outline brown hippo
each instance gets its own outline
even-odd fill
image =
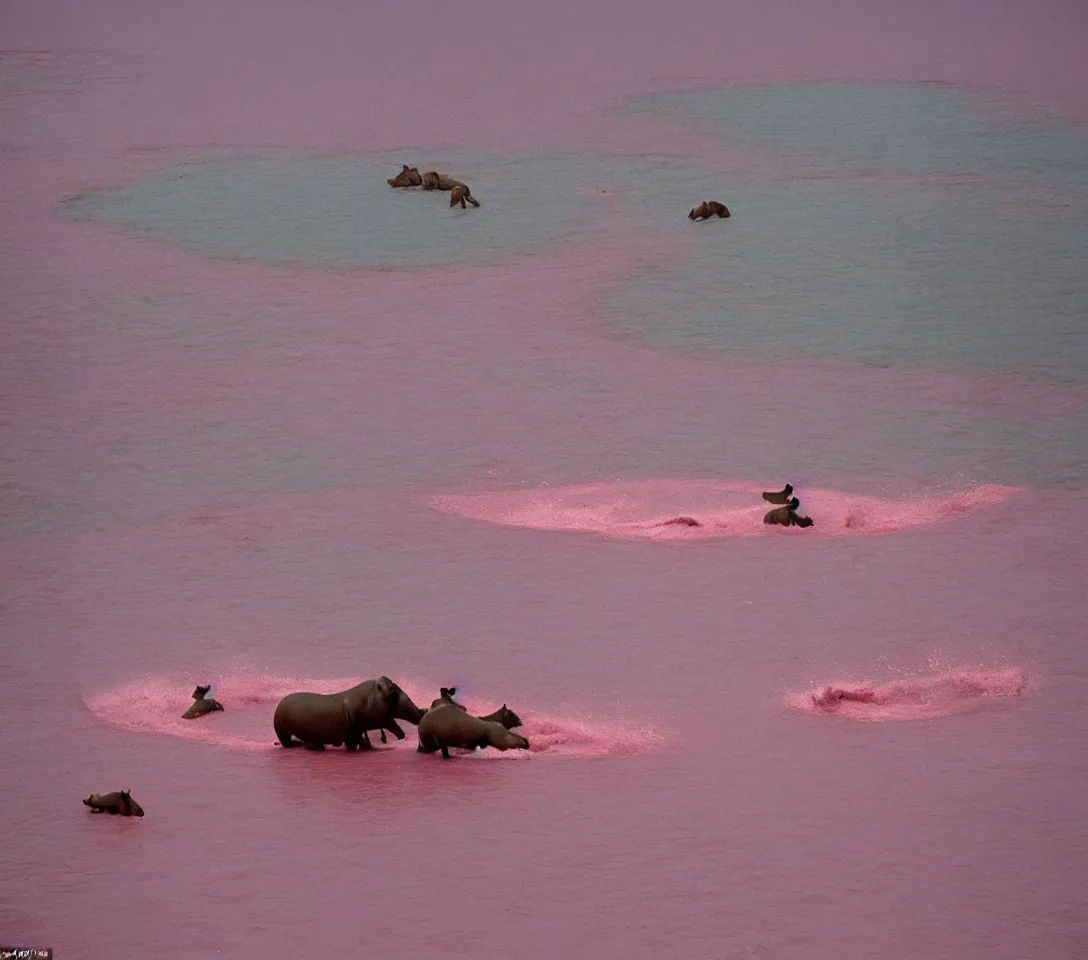
[[[301,745],[312,750],[323,750],[327,746],[344,746],[347,751],[373,749],[367,734],[369,730],[388,730],[401,740],[406,736],[397,723],[398,718],[417,725],[425,714],[396,683],[385,676],[365,681],[347,690],[331,694],[300,692],[287,695],[278,703],[274,716],[274,727],[281,745],[289,748]]]
[[[501,722],[470,716],[464,707],[452,700],[453,690],[447,691],[443,688],[443,697],[435,701],[419,723],[419,752],[432,753],[441,750],[443,757],[449,760],[449,747],[457,747],[469,750],[491,746],[502,751],[510,749],[529,749],[529,740],[511,732]]]
[[[387,179],[387,183],[391,186],[397,188],[403,187],[420,186],[422,182],[422,178],[417,168],[410,168],[406,165],[402,165],[403,169],[395,178]]]
[[[462,208],[466,208],[466,201],[476,207],[480,206],[477,200],[471,196],[470,188],[462,182],[434,171],[422,174],[422,188],[427,191],[434,190],[451,191],[450,207],[455,207],[459,202]]]
[[[880,702],[876,694],[868,690],[862,690],[852,691],[839,688],[828,687],[819,694],[811,694],[814,705],[822,709],[833,709],[844,701],[868,703],[876,703]]]
[[[690,220],[708,219],[714,216],[721,218],[727,218],[731,216],[730,212],[726,206],[716,201],[705,201],[698,206],[694,208],[690,211],[688,216]]]
[[[106,812],[113,815],[144,817],[144,812],[138,803],[131,798],[130,791],[118,791],[105,794],[92,794],[81,802],[97,813]]]
[[[211,689],[210,685],[196,686],[192,695],[194,702],[181,717],[185,719],[193,719],[210,712],[223,711],[223,707],[218,701],[205,697]]]
[[[480,716],[479,719],[489,722],[497,722],[509,730],[515,727],[522,726],[522,722],[519,716],[504,703],[501,708],[487,715]]]
[[[787,483],[782,491],[770,492],[763,492],[762,496],[765,501],[774,504],[785,504],[789,503],[793,490],[792,484]]]
[[[688,516],[679,516],[663,522],[661,526],[680,525],[692,527],[697,527],[701,525],[695,518]]]
[[[489,722],[499,722],[508,730],[522,725],[521,718],[504,703],[500,708],[487,715],[479,716],[478,719]],[[455,701],[454,697],[456,690],[455,686],[450,688],[440,688],[440,697],[432,702],[430,709],[434,709],[443,706],[451,706],[467,712],[467,708]]]
[[[798,516],[795,511],[801,502],[795,497],[785,505],[769,511],[763,518],[763,524],[774,525],[808,527],[813,525],[813,520],[809,517]]]

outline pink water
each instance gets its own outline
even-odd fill
[[[0,100],[3,469],[0,676],[6,830],[0,873],[0,945],[53,946],[58,957],[240,957],[440,953],[451,957],[1078,958],[1088,954],[1084,550],[1078,504],[1088,461],[1082,445],[1012,472],[1013,451],[956,447],[957,425],[1017,423],[1029,433],[1085,417],[1086,389],[1017,377],[688,354],[617,335],[593,310],[603,292],[687,251],[669,229],[635,232],[604,193],[597,238],[569,237],[506,264],[376,271],[291,268],[205,258],[55,213],[63,198],[95,186],[122,183],[213,149],[403,150],[408,163],[451,145],[495,152],[593,147],[701,158],[713,169],[752,168],[752,157],[718,155],[694,130],[608,112],[634,93],[737,82],[834,79],[943,81],[981,92],[1015,114],[1088,118],[1085,13],[1077,4],[760,4],[434,5],[64,3],[5,9]],[[386,673],[422,703],[452,684],[478,713],[506,703],[522,716],[532,750],[422,757],[409,736],[368,753],[285,751],[274,745],[270,711],[290,689],[332,690]],[[791,481],[816,526],[767,530],[759,493]],[[81,796],[129,788],[148,814],[140,821],[88,815]],[[227,708],[191,723],[179,719],[199,681]],[[821,708],[811,698],[830,686],[859,696]],[[660,526],[693,515],[701,526]]]

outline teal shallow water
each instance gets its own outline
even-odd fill
[[[601,158],[555,155],[499,157],[457,154],[419,156],[408,151],[384,155],[298,156],[283,154],[206,160],[175,165],[130,185],[80,194],[62,205],[66,216],[113,221],[140,235],[177,244],[197,255],[329,268],[366,269],[428,267],[501,262],[548,246],[587,226],[592,209],[578,187],[594,180],[593,163],[603,168]],[[449,209],[449,192],[391,188],[385,180],[400,171],[403,162],[425,171],[435,169],[468,183],[482,208]]]
[[[632,101],[622,112],[664,116],[712,132],[723,145],[768,158],[766,175],[756,158],[745,176],[729,178],[661,157],[620,158],[597,154],[288,156],[284,154],[182,163],[130,185],[84,193],[64,203],[66,216],[115,222],[139,234],[178,244],[196,255],[323,267],[375,269],[497,263],[565,241],[632,235],[652,225],[677,242],[682,255],[663,249],[659,266],[623,282],[600,306],[615,328],[677,349],[734,351],[764,359],[816,357],[952,371],[1010,373],[1062,383],[1088,383],[1088,138],[1075,129],[982,116],[963,93],[939,87],[819,84],[671,94]],[[448,194],[392,189],[384,182],[403,162],[442,170],[467,181],[484,206],[477,210],[448,209]],[[728,203],[734,215],[728,222],[689,223],[686,209],[710,196]],[[800,171],[783,178],[782,162]]]

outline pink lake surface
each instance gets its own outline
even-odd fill
[[[494,152],[592,147],[705,158],[709,146],[692,130],[609,112],[635,93],[733,83],[837,79],[941,81],[982,93],[1011,115],[1088,118],[1087,14],[1083,5],[791,3],[356,5],[219,3],[10,3],[0,23],[6,59],[0,96],[3,473],[1,479],[0,691],[6,739],[0,763],[8,821],[0,870],[0,946],[51,946],[59,958],[437,954],[458,958],[987,958],[1073,960],[1088,955],[1084,543],[1077,502],[1084,475],[1053,484],[1045,461],[1025,483],[988,454],[974,470],[926,446],[926,426],[946,413],[1035,425],[1086,414],[1084,384],[1051,385],[1014,377],[686,354],[614,335],[592,311],[599,294],[683,249],[668,232],[625,234],[622,213],[605,205],[600,239],[567,238],[505,264],[374,272],[291,268],[202,258],[55,212],[63,198],[222,149],[403,150],[407,159],[454,146]],[[523,717],[531,751],[422,757],[409,737],[367,753],[284,751],[272,744],[274,702],[291,689],[333,690],[386,673],[424,703],[452,684],[474,711],[508,704]],[[811,530],[764,530],[759,493],[792,481],[817,523]],[[80,797],[129,788],[148,814],[141,821],[90,815]],[[182,722],[193,684],[210,683],[226,711]],[[811,699],[829,687],[870,694],[822,708]],[[660,528],[658,522],[694,512],[716,528]]]

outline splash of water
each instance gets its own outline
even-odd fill
[[[1026,681],[1021,668],[1001,669],[955,669],[904,678],[881,685],[860,684],[851,682],[830,685],[816,690],[789,693],[784,699],[790,709],[817,716],[840,718],[864,722],[872,722],[933,719],[983,709],[997,699],[1020,696],[1026,688]]]
[[[802,500],[802,512],[815,520],[814,526],[801,531],[763,524],[762,518],[772,506],[760,497],[766,486],[749,482],[666,479],[639,481],[625,481],[507,491],[438,495],[429,500],[431,508],[448,514],[491,523],[542,530],[578,532],[659,540],[701,540],[714,538],[771,536],[836,537],[891,533],[942,523],[1003,502],[1022,488],[984,485],[947,494],[895,500],[817,489],[796,489],[793,494]]]
[[[285,694],[302,690],[328,694],[355,686],[362,678],[307,678],[265,675],[215,677],[212,695],[224,705],[224,711],[209,714],[191,721],[180,718],[191,702],[188,696],[194,685],[192,678],[154,676],[137,679],[103,692],[83,696],[85,706],[98,718],[118,728],[146,734],[166,735],[236,750],[269,750],[277,747],[272,725],[275,706]],[[530,751],[506,751],[486,750],[464,755],[482,759],[523,758],[540,755],[591,758],[653,752],[664,740],[655,731],[585,719],[574,720],[518,708],[524,724],[515,730],[530,740]],[[439,684],[397,681],[415,703],[425,708],[438,696]],[[458,699],[472,714],[489,714],[498,704],[458,695]],[[415,741],[411,726],[406,725],[406,743]],[[376,749],[382,749],[375,732],[370,736]]]

